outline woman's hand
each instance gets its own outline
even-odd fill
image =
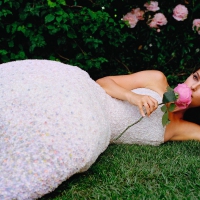
[[[156,101],[153,97],[146,95],[142,95],[131,92],[131,93],[128,94],[127,98],[128,102],[134,105],[138,106],[139,109],[141,114],[144,117],[147,113],[147,116],[151,116],[150,115],[153,111],[157,109],[158,105],[157,99]]]

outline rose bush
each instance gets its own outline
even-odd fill
[[[152,11],[155,12],[159,10],[158,3],[157,1],[156,1],[145,2],[144,6],[148,10],[144,11],[139,8],[133,9],[132,10],[132,11],[126,14],[123,18],[123,20],[128,22],[128,26],[131,28],[134,28],[139,20],[144,20],[144,14],[148,12],[148,11]],[[162,13],[156,13],[153,18],[152,18],[150,14],[147,16],[147,24],[152,28],[156,28],[158,33],[159,32],[160,32],[159,26],[162,26],[167,24],[167,20],[164,14]],[[186,19],[188,14],[188,10],[184,5],[178,4],[173,10],[173,17],[178,21],[182,21]]]
[[[176,19],[178,21],[182,21],[186,19],[188,14],[188,9],[183,5],[180,4],[176,6],[173,10],[173,15],[174,19]]]
[[[197,26],[193,26],[193,19],[200,19],[200,11],[199,0],[185,1],[175,0],[171,1],[159,0],[158,7],[161,9],[155,12],[147,10],[144,4],[151,1],[143,0],[128,1],[120,0],[116,1],[112,0],[98,0],[94,1],[72,0],[67,1],[61,0],[54,1],[52,0],[45,1],[41,0],[35,1],[29,0],[11,1],[5,0],[0,2],[0,30],[1,34],[0,43],[0,63],[22,59],[44,59],[57,60],[72,65],[76,65],[87,71],[94,80],[105,76],[131,73],[148,69],[154,69],[162,71],[167,77],[169,84],[174,87],[179,83],[183,82],[188,75],[193,72],[194,68],[200,63],[200,49],[199,45],[200,39]],[[188,17],[183,21],[178,21],[173,18],[173,9],[179,4],[184,4],[188,9]],[[156,28],[150,28],[146,22],[151,20],[156,13],[163,13],[167,19],[167,24]],[[127,12],[131,12],[134,7],[134,14],[138,19],[137,24],[133,29],[127,28],[128,21],[124,23],[121,19]],[[145,13],[143,15],[137,14],[138,8]],[[132,24],[136,24],[133,19]]]
[[[156,13],[152,19],[151,13],[149,14],[145,14],[149,12],[147,11],[151,11],[155,12],[160,9],[158,6],[158,2],[156,1],[149,1],[144,4],[144,8],[145,6],[147,10],[142,10],[139,8],[132,9],[132,11],[124,16],[122,20],[129,22],[127,24],[130,28],[134,28],[139,20],[143,20],[146,19],[148,24],[150,28],[155,28],[158,33],[161,31],[159,26],[161,26],[166,25],[168,21],[164,14],[162,13]],[[178,21],[183,21],[186,19],[187,19],[188,14],[188,10],[186,6],[179,4],[173,9],[173,15],[172,13],[173,18],[177,20]],[[192,29],[199,34],[200,34],[200,19],[195,19],[194,21],[193,19],[193,24]]]
[[[153,18],[149,24],[150,27],[153,28],[159,28],[159,26],[162,26],[167,24],[167,20],[165,16],[161,13],[156,13],[158,14],[155,14]]]
[[[138,19],[135,14],[134,14],[130,12],[126,14],[123,18],[123,20],[128,22],[128,26],[130,26],[130,28],[134,28],[136,25],[138,21]]]
[[[135,8],[137,9],[132,9],[131,13],[135,15],[136,16],[138,20],[144,20],[144,14],[145,12],[139,8]]]
[[[200,33],[200,19],[195,19],[194,21],[193,19],[193,24],[192,29],[198,32],[199,35]]]
[[[154,12],[160,9],[158,6],[158,2],[156,1],[151,1],[144,4],[144,5],[148,11],[153,11]]]
[[[184,109],[188,107],[191,102],[191,98],[192,92],[190,88],[185,84],[184,83],[182,84],[178,84],[178,86],[174,88],[174,92],[178,94],[178,98],[175,102],[175,105],[181,109]]]

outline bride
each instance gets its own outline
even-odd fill
[[[107,148],[110,143],[117,143],[157,145],[172,140],[200,140],[200,127],[196,124],[182,119],[186,110],[176,109],[169,117],[171,121],[166,127],[163,127],[161,120],[163,113],[158,105],[162,101],[162,97],[168,85],[166,78],[161,72],[153,70],[138,72],[130,75],[105,77],[94,82],[86,72],[77,67],[68,65],[53,61],[41,60],[23,60],[5,63],[0,65],[0,175],[0,199],[11,200],[11,199],[24,200],[36,199],[52,191],[60,184],[74,174],[86,171],[95,161],[100,154]],[[192,89],[192,101],[188,109],[200,106],[200,81],[199,77],[200,71],[197,71],[184,82]],[[133,126],[129,129],[117,140],[115,140],[124,129],[145,114],[147,113],[143,120]]]

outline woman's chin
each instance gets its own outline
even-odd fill
[[[177,106],[176,106],[174,110],[173,109],[173,113],[178,112],[183,112],[187,110],[187,108],[181,108]]]

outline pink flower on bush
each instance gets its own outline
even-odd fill
[[[155,23],[157,22],[152,20],[149,24],[150,27],[153,28],[158,28],[157,24]]]
[[[134,28],[136,25],[138,21],[138,19],[135,14],[133,14],[130,12],[126,14],[123,18],[124,21],[128,21],[130,28]]]
[[[158,6],[158,2],[156,1],[150,1],[148,4],[148,2],[144,4],[144,5],[148,11],[153,11],[154,12],[160,9]]]
[[[192,92],[190,88],[185,84],[184,83],[182,84],[178,84],[178,86],[174,88],[174,92],[178,94],[178,98],[175,102],[175,105],[180,108],[183,109],[187,108],[191,102],[191,98]]]
[[[167,20],[165,16],[161,13],[156,13],[158,14],[155,14],[153,18],[149,24],[150,27],[153,28],[158,28],[158,26],[162,26],[167,24]]]
[[[193,20],[193,27],[192,25],[193,30],[197,31],[199,35],[200,33],[200,19],[197,19]]]
[[[180,4],[176,6],[173,10],[173,17],[178,21],[182,21],[186,19],[188,14],[188,9],[183,5]]]
[[[144,15],[144,11],[139,8],[135,8],[137,9],[132,9],[131,13],[135,15],[136,16],[138,20],[144,20],[144,16],[143,18]]]

